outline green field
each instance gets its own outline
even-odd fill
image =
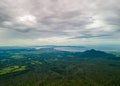
[[[22,66],[14,65],[15,66],[6,67],[0,70],[0,75],[7,74],[7,73],[11,73],[20,71],[24,71],[26,68],[26,66]]]

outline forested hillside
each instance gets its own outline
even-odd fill
[[[73,52],[59,51],[52,48],[48,48],[38,49],[38,50],[30,48],[31,49],[0,49],[0,86],[120,86],[120,58],[112,54],[103,52],[104,51],[98,51],[93,49],[82,52]]]

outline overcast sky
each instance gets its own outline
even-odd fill
[[[0,0],[0,45],[74,45],[93,44],[119,44],[120,42],[120,0]]]

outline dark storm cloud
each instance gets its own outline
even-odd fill
[[[86,35],[81,36],[73,37],[69,39],[75,39],[88,38],[96,38],[102,37],[106,37],[110,36],[108,37],[112,36],[108,34],[98,35],[84,34]]]

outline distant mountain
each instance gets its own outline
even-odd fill
[[[77,58],[81,57],[79,58],[86,58],[84,57],[91,58],[115,58],[116,56],[112,54],[104,52],[105,51],[101,51],[93,49],[82,52],[75,52],[63,51],[57,50],[53,48],[41,48],[40,51],[46,53],[47,54],[48,53],[52,53],[52,56],[54,54],[63,55],[63,57],[65,57],[69,54],[74,57],[79,57]]]
[[[101,51],[99,51],[94,49],[90,49],[92,50],[88,50],[86,51],[81,53],[81,56],[84,57],[96,57],[99,58],[97,57],[103,58],[107,58],[105,57],[110,58],[114,58],[116,56],[112,54],[111,54]]]
[[[49,48],[56,48],[61,47],[65,47],[78,48],[85,48],[85,46],[63,46],[51,45],[45,45],[43,46],[32,46],[35,47],[39,47],[43,48],[41,47],[46,48],[44,47]]]

